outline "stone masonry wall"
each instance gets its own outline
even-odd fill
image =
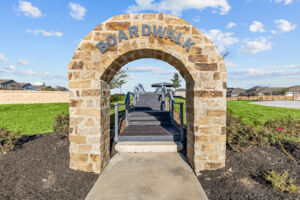
[[[0,90],[0,104],[22,104],[43,103],[65,103],[69,102],[69,92],[51,91],[43,91],[13,90]]]
[[[187,120],[187,158],[197,174],[201,170],[221,168],[225,166],[226,114],[226,70],[221,56],[214,45],[199,31],[189,23],[177,17],[166,14],[133,14],[119,15],[111,18],[98,26],[83,39],[77,48],[68,67],[69,72],[70,104],[70,168],[100,173],[109,161],[109,102],[110,96],[109,83],[117,71],[127,63],[142,58],[155,58],[167,62],[179,71],[186,81],[186,90],[187,104],[186,108]],[[144,36],[140,33],[144,23],[152,27],[168,27],[163,37],[156,36],[152,33]],[[129,26],[136,26],[140,35],[136,35],[129,31]],[[185,44],[189,37],[195,44],[189,48]],[[174,33],[176,37],[175,42]]]

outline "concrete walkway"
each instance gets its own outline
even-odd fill
[[[300,101],[260,101],[256,102],[250,102],[250,104],[262,105],[267,106],[271,106],[285,108],[296,109],[300,109]]]
[[[207,199],[206,195],[192,170],[179,153],[120,153],[113,157],[87,196],[85,200],[203,200]]]

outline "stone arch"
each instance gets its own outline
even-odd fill
[[[199,31],[189,23],[175,16],[167,14],[133,14],[119,15],[111,18],[98,26],[84,38],[77,48],[68,67],[70,95],[70,137],[70,168],[100,173],[109,161],[110,144],[109,103],[110,94],[109,83],[115,73],[128,62],[143,58],[155,58],[167,62],[178,70],[186,81],[187,105],[186,109],[187,119],[187,157],[191,165],[196,172],[207,169],[217,169],[225,166],[226,118],[226,70],[221,56],[214,45]],[[146,33],[146,25],[153,30],[150,34]],[[165,30],[164,34],[161,38],[158,30],[161,25],[161,33]]]

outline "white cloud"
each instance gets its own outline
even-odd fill
[[[199,16],[195,16],[193,19],[193,21],[198,22],[200,22],[200,17]]]
[[[136,80],[136,76],[133,74],[128,74],[128,78],[131,79]]]
[[[234,70],[228,71],[228,78],[232,80],[249,80],[254,79],[259,80],[265,80],[269,78],[288,78],[290,79],[295,78],[297,81],[300,77],[300,70],[282,69],[277,70],[273,70],[267,69],[270,67],[266,67],[267,70],[259,69],[255,68],[251,68],[240,70]]]
[[[86,12],[86,8],[85,8],[79,4],[77,3],[70,2],[69,5],[69,6],[71,10],[70,9],[70,14],[74,19],[79,20],[83,20]]]
[[[5,62],[9,61],[8,60],[3,54],[0,54],[0,61]]]
[[[16,70],[16,67],[13,65],[9,65],[4,68],[5,70],[10,71]]]
[[[261,22],[257,21],[252,21],[254,22],[250,25],[249,30],[252,32],[258,32],[260,33],[265,32],[264,27],[264,26]]]
[[[252,41],[248,39],[246,39],[244,40],[245,44],[239,49],[239,53],[248,53],[255,54],[259,52],[271,50],[272,46],[272,43],[268,42],[267,41],[265,37],[261,37],[257,38]]]
[[[279,65],[275,66],[270,66],[267,68],[274,69],[300,69],[300,65]]]
[[[222,52],[226,50],[226,47],[230,46],[238,42],[239,40],[235,37],[234,37],[232,32],[222,32],[221,30],[217,29],[213,29],[208,31],[204,30],[203,29],[203,34],[211,40],[216,45],[218,49]]]
[[[24,15],[29,17],[38,18],[42,16],[42,13],[39,8],[32,5],[31,2],[23,1],[19,1],[19,5],[17,9],[17,11],[25,13],[24,14]]]
[[[23,59],[19,59],[18,62],[18,64],[23,65],[30,65],[31,63],[27,60]]]
[[[0,74],[7,74],[11,76],[11,75],[24,76],[34,76],[39,77],[45,79],[57,79],[66,80],[66,75],[60,74],[55,74],[47,72],[38,72],[31,70],[19,70],[13,65],[9,65],[3,68],[0,68]]]
[[[283,2],[286,6],[287,5],[293,2],[293,0],[271,0],[271,2],[279,3]]]
[[[169,12],[175,15],[180,16],[181,16],[181,14],[184,10],[195,9],[200,10],[200,11],[207,8],[211,8],[216,9],[218,10],[220,14],[227,14],[231,8],[227,0],[161,0],[157,2],[154,2],[154,0],[135,0],[137,5],[133,5],[129,6],[127,12],[131,13],[135,13],[147,10],[151,10],[159,12]]]
[[[224,62],[227,68],[228,67],[232,67],[236,66],[236,64],[232,62],[227,59],[225,59]]]
[[[149,72],[153,74],[160,75],[171,74],[177,72],[177,70],[173,69],[175,70],[167,70],[161,67],[149,66],[135,66],[137,67],[132,67],[128,68],[128,72]]]
[[[278,32],[275,30],[271,30],[272,35],[273,34],[276,34]]]
[[[227,24],[226,28],[229,29],[230,29],[237,25],[236,23],[232,22],[231,22]]]
[[[284,32],[288,32],[293,30],[297,27],[296,26],[295,24],[291,24],[289,21],[282,19],[277,20],[273,21],[277,24],[277,28]]]
[[[29,33],[33,34],[34,35],[38,35],[40,34],[46,37],[62,37],[63,35],[63,33],[62,32],[54,31],[47,31],[42,29],[38,29],[30,30],[32,29],[27,29],[26,32]]]

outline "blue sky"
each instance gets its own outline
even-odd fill
[[[230,53],[226,60],[228,75],[228,86],[249,88],[256,85],[273,86],[283,86],[300,85],[300,28],[300,0],[168,0],[134,0],[86,1],[53,0],[49,1],[35,0],[20,1],[16,0],[0,0],[0,78],[11,78],[21,82],[46,82],[46,84],[54,86],[58,85],[67,86],[67,66],[79,41],[96,26],[112,16],[125,13],[156,12],[172,13],[188,21],[210,38],[217,46],[220,51],[229,51]],[[123,91],[132,90],[133,86],[140,82],[148,89],[151,82],[169,81],[174,72],[174,68],[166,63],[151,59],[144,59],[130,63],[125,66],[129,71],[128,83],[123,87]]]

